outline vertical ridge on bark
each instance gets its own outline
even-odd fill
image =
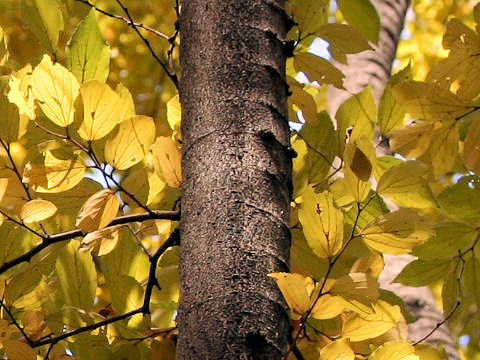
[[[288,270],[290,239],[288,224],[291,189],[291,155],[289,151],[289,130],[287,118],[287,88],[285,84],[285,57],[284,39],[287,29],[283,0],[185,0],[182,5],[180,23],[182,76],[180,82],[180,96],[182,105],[183,163],[180,278],[181,288],[178,318],[179,330],[177,359],[280,359],[286,349],[289,329],[288,310],[278,289],[268,273]]]

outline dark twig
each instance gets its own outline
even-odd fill
[[[43,237],[44,241],[19,257],[13,259],[5,262],[0,267],[0,274],[23,262],[28,262],[38,253],[52,244],[78,237],[82,237],[86,235],[81,229],[76,229],[52,235],[47,235]],[[138,222],[155,219],[162,219],[178,221],[180,217],[179,211],[163,211],[155,210],[150,213],[131,214],[118,217],[113,220],[108,226],[120,225],[134,222]]]
[[[132,22],[131,20],[119,15],[111,13],[100,8],[86,0],[74,0],[84,4],[94,9],[98,12],[106,16],[120,20],[126,23],[128,26],[133,27],[141,28],[158,36],[166,40],[170,40],[171,37],[151,27],[145,25],[141,23]]]
[[[33,343],[34,344],[26,333],[23,327],[18,323],[8,307],[4,304],[3,299],[0,299],[0,307],[4,309],[7,314],[10,318],[14,326],[18,329],[25,339],[30,346],[33,347]]]
[[[150,314],[150,300],[154,286],[160,287],[158,281],[156,277],[156,270],[158,261],[161,255],[170,247],[175,245],[179,245],[180,241],[179,231],[178,228],[171,233],[169,238],[164,242],[150,258],[150,265],[148,281],[146,287],[145,295],[143,304],[142,309],[142,314]]]
[[[109,324],[125,319],[142,312],[142,308],[138,308],[127,313],[122,314],[110,317],[102,321],[86,326],[78,328],[69,332],[64,333],[58,336],[47,338],[43,340],[32,342],[32,347],[38,347],[50,344],[55,344],[65,339],[73,336],[87,331],[91,331]]]

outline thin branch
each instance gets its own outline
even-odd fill
[[[32,228],[28,226],[24,223],[12,217],[8,214],[2,210],[0,208],[0,214],[7,219],[7,220],[12,222],[23,228],[37,236],[43,239],[45,239],[49,236],[45,234],[42,234],[38,232]]]
[[[106,16],[120,20],[124,22],[127,26],[141,28],[156,35],[157,36],[170,41],[171,37],[153,28],[148,26],[141,23],[133,22],[131,20],[119,15],[111,13],[100,8],[86,0],[74,0],[84,4],[94,9],[100,13]]]
[[[3,299],[0,299],[0,307],[4,309],[7,314],[10,318],[15,327],[17,328],[26,340],[28,344],[32,347],[33,347],[34,342],[32,341],[26,333],[23,327],[18,323],[8,307],[4,304]]]
[[[175,245],[179,245],[180,241],[180,235],[177,227],[170,235],[170,236],[158,249],[155,254],[150,257],[150,265],[148,281],[146,287],[145,295],[143,304],[142,309],[142,314],[150,314],[150,300],[154,286],[160,287],[158,281],[156,277],[156,270],[158,261],[161,255],[170,247]]]
[[[52,235],[44,235],[44,241],[19,257],[13,259],[5,262],[0,267],[0,274],[1,274],[15,266],[21,263],[29,261],[38,253],[52,244],[78,237],[82,237],[86,235],[81,229],[76,229]],[[180,215],[179,211],[165,211],[155,210],[150,213],[131,214],[118,217],[113,220],[107,227],[125,224],[133,222],[138,222],[155,219],[163,219],[177,221],[180,219]]]
[[[178,89],[178,79],[175,73],[171,73],[167,67],[159,57],[148,40],[140,31],[132,17],[130,13],[128,8],[123,4],[121,0],[116,0],[117,4],[121,7],[130,23],[130,25],[134,30],[143,42],[147,47],[153,57],[157,62],[163,69],[167,75],[172,81]]]
[[[109,324],[125,319],[142,312],[142,308],[138,308],[127,313],[126,313],[110,317],[102,321],[86,326],[78,328],[74,330],[55,337],[48,338],[44,340],[36,341],[32,342],[32,346],[34,348],[50,344],[55,344],[65,339],[70,337],[87,331],[91,331]]]

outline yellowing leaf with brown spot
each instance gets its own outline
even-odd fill
[[[326,84],[331,84],[340,89],[344,89],[343,84],[343,79],[345,75],[329,61],[313,54],[304,52],[295,54],[294,59],[294,66],[297,71],[302,71],[310,82],[317,81],[319,85]]]
[[[333,296],[329,294],[324,294],[317,300],[311,312],[310,317],[321,320],[326,319],[330,319],[335,317],[342,313],[344,308],[344,303],[337,296]]]
[[[98,250],[98,256],[106,255],[112,251],[116,246],[118,242],[119,237],[118,230],[118,226],[113,226],[99,230],[89,233],[82,239],[79,251],[83,252],[91,250]]]
[[[349,345],[348,340],[344,338],[344,339],[337,340],[327,345],[321,349],[320,354],[320,359],[325,360],[355,360],[355,353]]]
[[[365,315],[353,314],[348,317],[344,323],[342,332],[343,336],[355,342],[375,338],[385,333],[389,330],[394,327],[400,316],[401,311],[399,306],[391,305],[384,301],[380,300],[377,303],[372,305],[373,311],[371,314]]]
[[[158,176],[170,186],[173,187],[179,187],[182,181],[181,162],[181,152],[176,142],[169,137],[158,136],[153,148],[154,164],[155,170]]]
[[[108,163],[112,165],[115,169],[122,170],[128,169],[143,160],[155,138],[155,126],[152,118],[142,115],[138,115],[125,120],[119,125],[118,132],[114,133],[108,140],[105,147],[105,158]]]
[[[16,340],[7,340],[2,343],[9,360],[36,360],[37,358],[36,351],[27,344],[23,342]]]
[[[74,120],[74,116],[75,112],[74,105],[75,100],[79,92],[79,84],[75,76],[64,67],[58,63],[53,64],[49,56],[44,54],[42,61],[36,67],[33,73],[32,80],[33,93],[42,110],[48,118],[58,126],[65,127],[71,124]]]
[[[292,93],[288,99],[289,102],[297,106],[302,112],[303,117],[307,123],[308,122],[314,126],[318,125],[317,113],[317,109],[315,101],[312,95],[307,92],[300,86],[294,83],[289,83],[289,88]]]
[[[97,80],[89,80],[80,87],[80,92],[82,97],[84,109],[84,119],[78,131],[79,135],[86,140],[97,140],[108,134],[116,125],[120,121],[123,109],[120,103],[120,96],[106,84]]]
[[[114,219],[118,211],[119,201],[114,192],[109,189],[105,189],[96,193],[89,198],[82,207],[77,217],[76,226],[81,229],[85,234],[105,227]]]
[[[71,189],[83,180],[85,172],[85,164],[81,160],[74,157],[73,159],[65,160],[56,158],[49,150],[45,154],[43,164],[31,163],[27,163],[25,166],[23,176],[23,182],[30,185],[34,191],[44,193],[59,193]]]
[[[423,243],[434,235],[434,231],[428,224],[425,219],[412,210],[408,209],[400,209],[400,210],[386,214],[376,218],[365,227],[360,234],[367,245],[372,248],[378,251],[391,254],[401,254],[410,253],[413,248]]]
[[[369,180],[371,175],[372,169],[376,159],[375,150],[369,139],[363,136],[353,142],[346,144],[343,157],[345,162],[344,175],[345,183],[350,193],[357,202],[361,202],[367,198],[371,189],[371,185]]]
[[[298,214],[307,242],[317,256],[324,258],[330,257],[336,255],[342,247],[343,243],[343,212],[339,209],[335,207],[332,194],[328,192],[315,193],[311,186],[307,186],[304,191],[302,204]]]
[[[29,336],[34,341],[39,339],[42,335],[46,335],[50,332],[45,321],[44,315],[41,311],[37,310],[28,310],[23,316],[22,321],[25,331]]]
[[[313,290],[314,285],[312,279],[295,273],[271,273],[267,276],[274,278],[284,297],[291,310],[291,315],[292,319],[297,320],[301,318],[309,309],[310,305],[310,294]]]
[[[378,348],[370,355],[369,360],[420,360],[419,356],[414,353],[414,348],[411,344],[404,342],[387,342]]]
[[[465,165],[467,169],[479,173],[480,171],[480,118],[475,118],[469,128],[465,141],[463,150],[464,160]]]
[[[20,212],[20,218],[23,222],[28,223],[38,222],[46,219],[52,216],[57,212],[57,208],[54,204],[49,201],[40,199],[34,199],[36,200],[31,200],[24,204]]]
[[[8,100],[13,103],[18,107],[20,115],[25,115],[29,118],[33,120],[36,116],[35,111],[34,96],[30,84],[32,76],[32,68],[30,63],[23,68],[16,72],[12,73],[9,80],[9,85]]]

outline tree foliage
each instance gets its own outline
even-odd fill
[[[167,359],[174,358],[176,331],[175,315],[178,303],[179,201],[181,180],[181,107],[177,93],[179,33],[177,19],[182,4],[164,0],[147,6],[133,1],[36,0],[5,0],[0,6],[0,63],[2,74],[0,81],[0,239],[1,351],[8,359]],[[413,254],[415,258],[394,281],[411,286],[431,286],[440,289],[438,299],[455,336],[468,335],[469,341],[463,352],[472,358],[479,355],[480,255],[478,226],[480,219],[480,139],[478,57],[480,46],[480,5],[472,9],[461,1],[418,1],[414,6],[415,18],[407,27],[411,36],[400,46],[401,69],[391,79],[377,105],[368,88],[344,102],[333,117],[326,113],[325,85],[342,88],[343,74],[331,61],[310,52],[315,38],[327,40],[331,57],[342,63],[351,54],[367,50],[378,40],[379,17],[369,0],[316,0],[289,0],[285,8],[295,24],[289,34],[294,55],[287,61],[290,121],[297,124],[292,131],[294,197],[291,204],[291,273],[271,273],[291,310],[292,332],[287,359],[322,359],[425,360],[446,358],[443,350],[424,343],[426,338],[409,340],[405,324],[414,321],[397,295],[379,288],[377,279],[383,268],[382,254]],[[433,18],[438,21],[448,18],[445,29],[432,28],[433,36],[422,35],[422,20]],[[389,142],[393,156],[376,156],[377,128],[381,135],[380,142]],[[418,44],[444,50],[442,59]],[[385,199],[397,206],[390,211]]]

